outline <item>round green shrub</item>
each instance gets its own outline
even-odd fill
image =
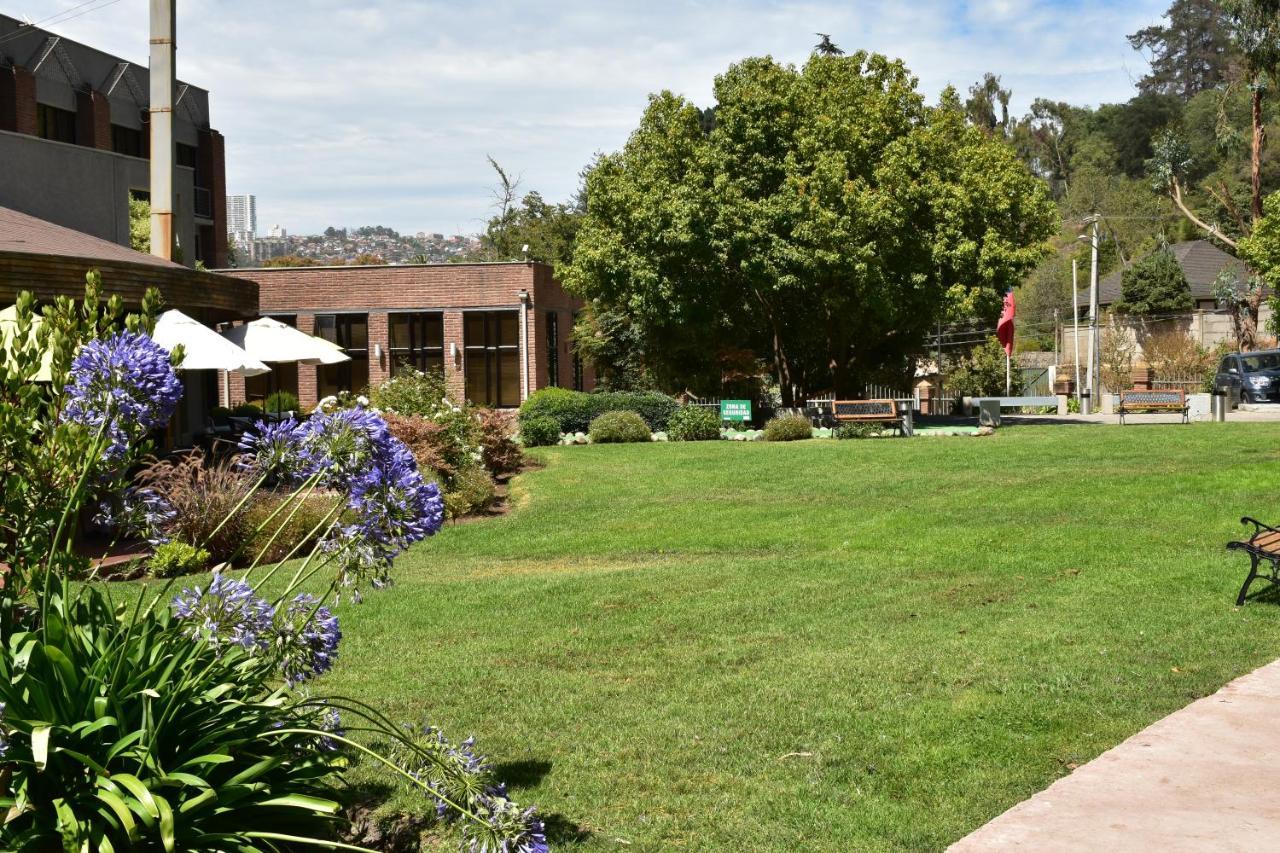
[[[525,447],[532,447],[554,445],[559,442],[561,434],[561,427],[555,418],[547,416],[535,416],[525,419],[521,419],[519,427],[520,440]]]
[[[260,406],[254,403],[242,401],[231,408],[230,414],[239,417],[256,418],[262,416],[263,410]]]
[[[593,444],[647,442],[651,440],[651,429],[637,413],[628,411],[608,411],[596,418],[590,423],[589,438]]]
[[[520,407],[519,418],[522,425],[531,418],[546,417],[555,420],[561,432],[585,431],[591,420],[603,410],[596,410],[593,395],[568,389],[551,387],[539,390],[531,394]]]
[[[881,429],[879,425],[871,423],[848,422],[840,424],[833,431],[833,437],[841,440],[870,438],[878,435]]]
[[[700,441],[721,439],[719,415],[710,409],[698,406],[684,406],[671,415],[666,430],[669,441]]]
[[[158,578],[168,578],[203,571],[207,566],[210,559],[209,551],[178,540],[174,540],[158,545],[149,561],[149,567],[152,575]]]
[[[812,427],[808,419],[800,415],[790,415],[772,418],[764,427],[764,441],[789,441],[809,439],[813,434]]]
[[[672,397],[657,391],[618,391],[614,392],[598,392],[587,395],[592,398],[596,415],[609,411],[622,410],[634,412],[644,420],[652,431],[666,431],[671,417],[680,409],[678,402]]]

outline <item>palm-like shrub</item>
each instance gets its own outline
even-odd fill
[[[647,442],[651,440],[650,428],[637,413],[626,411],[611,411],[601,415],[592,421],[590,425],[589,437],[592,443],[600,444],[607,443],[624,443]]]
[[[808,419],[799,415],[791,415],[774,418],[767,422],[763,430],[764,441],[789,441],[809,439],[813,434],[812,427]]]
[[[718,414],[710,409],[699,406],[685,406],[677,411],[670,417],[667,428],[668,439],[674,441],[693,441],[716,440],[721,437],[720,428],[721,424]]]

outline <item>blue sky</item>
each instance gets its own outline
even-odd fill
[[[402,231],[477,232],[489,214],[493,179],[485,154],[522,177],[521,187],[557,201],[569,197],[593,152],[617,150],[634,127],[649,93],[668,88],[708,106],[713,76],[738,58],[766,54],[799,64],[821,31],[846,50],[865,49],[903,58],[931,101],[948,82],[963,90],[989,70],[1001,75],[1020,114],[1035,96],[1092,104],[1129,99],[1147,64],[1125,41],[1125,35],[1160,18],[1169,0],[1049,2],[1045,0],[868,0],[765,2],[433,2],[406,0],[275,2],[271,0],[180,0],[178,76],[211,91],[212,123],[226,135],[228,190],[257,194],[260,229],[277,222],[295,233],[315,232],[328,225],[386,224]],[[37,21],[79,5],[89,13],[47,26],[58,33],[134,60],[146,62],[147,0],[5,0],[5,13]]]

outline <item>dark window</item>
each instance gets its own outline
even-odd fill
[[[579,391],[584,391],[584,365],[580,354],[575,345],[573,348],[573,389]],[[572,317],[575,330],[577,325],[578,314],[574,313]]]
[[[45,139],[71,143],[76,143],[76,116],[74,112],[43,104],[37,104],[37,135]]]
[[[558,313],[550,310],[546,316],[546,351],[548,375],[548,385],[552,387],[559,387],[559,357]]]
[[[197,149],[192,146],[180,143],[177,143],[175,147],[175,157],[176,165],[195,169],[197,165]]]
[[[116,153],[140,158],[145,157],[144,138],[141,130],[113,124],[111,128],[112,138],[112,150]]]
[[[439,312],[391,313],[388,318],[390,338],[391,370],[393,374],[400,364],[408,364],[424,371],[442,371],[444,366],[443,351],[443,314]]]
[[[520,385],[518,313],[514,311],[496,311],[492,312],[469,312],[464,315],[465,386],[467,399],[478,404],[503,408],[517,407],[520,403]]]
[[[363,392],[368,386],[368,314],[317,314],[315,318],[315,335],[341,346],[351,360],[335,365],[322,365],[317,368],[317,389],[319,397],[323,398],[344,391],[355,393]]]

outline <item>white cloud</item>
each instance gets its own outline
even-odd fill
[[[275,3],[240,0],[185,0],[179,6],[179,76],[211,91],[212,121],[227,137],[228,189],[257,194],[261,219],[298,231],[316,231],[329,224],[386,224],[408,231],[477,231],[490,211],[488,153],[550,199],[565,199],[575,190],[579,171],[597,151],[617,149],[626,139],[651,92],[667,88],[709,105],[713,77],[738,58],[769,53],[779,60],[802,63],[822,31],[847,50],[866,49],[904,58],[931,100],[948,83],[963,89],[992,70],[1013,90],[1015,113],[1039,96],[1088,104],[1127,99],[1147,65],[1123,37],[1161,16],[1168,0],[1052,2],[1048,0],[893,0],[773,2],[515,2],[474,3],[373,0],[354,6],[345,0]],[[50,27],[64,35],[137,61],[146,61],[147,0],[121,1]],[[72,7],[80,0],[21,0],[13,13],[38,20]]]

